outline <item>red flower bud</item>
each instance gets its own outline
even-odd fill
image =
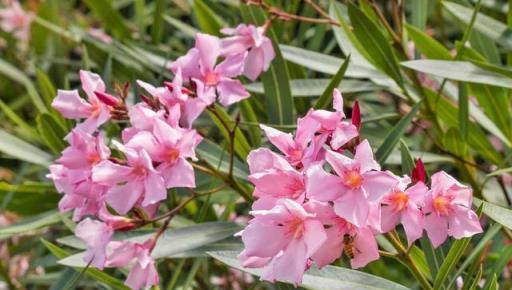
[[[94,91],[95,95],[97,96],[100,101],[109,106],[111,106],[113,107],[119,104],[119,98],[118,100],[115,96],[105,93],[106,92]]]
[[[352,112],[352,118],[351,116],[352,123],[358,130],[359,132],[361,125],[361,117],[359,103],[357,100],[355,100],[353,105]]]
[[[426,180],[426,171],[423,163],[420,157],[416,161],[415,167],[414,168],[412,172],[412,182],[415,183],[419,182],[420,181],[424,183]]]

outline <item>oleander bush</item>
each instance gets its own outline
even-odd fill
[[[512,69],[512,1],[462,0],[317,1],[241,0],[94,0],[72,1],[46,0],[2,0],[0,10],[0,289],[386,289],[510,289],[512,285]]]

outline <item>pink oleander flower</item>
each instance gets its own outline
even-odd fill
[[[31,24],[34,18],[33,13],[24,11],[19,2],[14,0],[7,8],[0,9],[0,29],[1,29],[7,32],[11,32],[17,38],[23,41],[28,41],[30,37]]]
[[[265,148],[261,148],[256,150],[251,151],[247,158],[250,172],[249,179],[255,186],[253,195],[258,198],[251,207],[255,210],[272,209],[278,200],[284,198],[291,199],[302,204],[305,198],[305,191],[304,176],[289,164],[284,158]]]
[[[151,159],[149,155],[144,149],[136,150],[123,145],[113,140],[114,145],[123,152],[127,159],[127,164],[125,165],[115,163],[109,160],[103,161],[94,167],[92,173],[92,180],[109,187],[106,198],[109,205],[121,214],[125,214],[136,204],[140,204],[145,207],[156,203],[166,198],[167,194],[164,178],[160,174],[154,167]]]
[[[95,93],[96,92],[105,92],[105,85],[101,78],[98,74],[97,74],[82,70],[80,72],[80,79],[82,84],[82,88],[85,92],[88,98],[88,102],[80,97],[78,90],[58,90],[57,96],[52,103],[52,107],[61,113],[65,118],[72,119],[86,119],[83,123],[77,125],[76,129],[82,130],[88,133],[93,133],[97,128],[110,119],[110,110],[108,106],[99,100]]]
[[[141,131],[132,137],[126,144],[127,147],[148,152],[152,160],[159,163],[156,169],[164,179],[166,188],[185,187],[195,188],[195,177],[193,167],[187,160],[188,157],[196,161],[195,149],[202,139],[194,129],[190,129],[174,128],[161,119],[155,118],[152,132],[146,131]]]
[[[92,168],[100,162],[109,158],[110,154],[109,148],[105,145],[103,134],[93,136],[82,131],[74,129],[68,136],[69,147],[64,150],[61,157],[55,161],[59,164],[49,166],[50,174],[47,176],[53,180],[59,193],[60,192],[65,194],[59,203],[59,209],[62,211],[75,210],[74,216],[73,220],[79,220],[84,216],[90,214],[96,214],[103,203],[104,197],[105,187],[95,183],[91,180]]]
[[[297,125],[297,129],[295,133],[295,137],[289,133],[285,133],[276,129],[260,124],[260,126],[271,143],[284,154],[289,163],[298,168],[306,168],[312,164],[321,160],[323,150],[322,145],[325,141],[326,138],[321,136],[315,137],[314,135],[319,127],[319,123],[307,115],[306,117],[298,119]]]
[[[193,92],[188,92],[188,89],[183,88],[183,81],[180,67],[178,67],[175,73],[172,83],[166,83],[166,87],[155,87],[138,79],[137,83],[148,92],[152,96],[158,98],[160,102],[169,108],[179,105],[181,115],[180,124],[184,127],[190,128],[192,124],[206,108],[209,105],[214,101],[214,97],[209,99],[204,99],[203,95],[193,96],[189,95]],[[194,83],[201,93],[203,91],[204,85],[198,81]]]
[[[221,53],[220,40],[214,36],[200,33],[196,35],[196,41],[195,48],[190,49],[186,55],[179,58],[171,65],[171,69],[175,74],[180,67],[184,79],[192,79],[195,83],[204,84],[203,88],[197,88],[197,94],[204,100],[214,100],[217,92],[221,104],[227,106],[249,97],[249,93],[245,89],[241,82],[234,78],[240,75],[243,71],[244,63],[247,53],[227,56],[221,63],[217,64],[217,60]]]
[[[221,40],[222,55],[227,56],[241,54],[248,50],[248,53],[245,62],[243,74],[253,81],[257,79],[260,74],[268,69],[272,61],[275,57],[275,52],[272,45],[272,41],[267,37],[265,35],[265,26],[257,27],[253,25],[240,24],[235,28],[225,28],[221,30],[222,33],[229,36]]]
[[[87,246],[87,251],[85,252],[84,261],[99,269],[103,269],[106,261],[106,248],[113,236],[114,231],[112,227],[100,221],[86,218],[77,225],[75,231],[75,235],[83,241],[84,241]]]
[[[108,257],[107,262],[107,266],[112,267],[121,267],[130,266],[131,268],[126,281],[125,284],[134,290],[143,289],[141,288],[147,289],[159,283],[159,276],[155,266],[155,262],[151,255],[151,251],[154,244],[154,240],[149,240],[141,244],[124,241],[122,242],[112,242],[108,245],[111,247],[112,252]]]
[[[308,260],[321,246],[327,238],[323,224],[315,218],[315,213],[307,212],[300,204],[288,199],[280,199],[271,210],[252,211],[251,213],[254,217],[240,234],[246,249],[240,255],[241,264],[245,267],[264,267],[262,279],[270,281],[289,281],[297,284],[301,282],[303,274],[308,266]]]
[[[455,179],[444,171],[440,171],[431,176],[431,190],[428,192],[423,210],[425,214],[425,218],[424,227],[434,247],[441,245],[446,239],[449,236],[459,239],[477,234],[483,232],[477,214],[471,209],[472,203],[472,189],[460,183]]]
[[[337,150],[340,148],[352,139],[358,136],[358,129],[350,122],[342,120],[346,117],[343,111],[343,98],[340,91],[338,89],[334,89],[333,94],[333,107],[335,112],[324,110],[310,110],[307,115],[310,116],[320,124],[320,128],[318,129],[321,135],[325,135],[329,137],[328,142],[330,146],[333,150]]]
[[[317,217],[324,225],[327,236],[327,238],[320,248],[313,254],[312,259],[319,267],[323,267],[332,263],[343,255],[344,250],[345,255],[350,261],[352,268],[360,268],[365,266],[369,263],[378,259],[379,255],[377,242],[374,234],[372,230],[366,226],[359,228],[348,222],[336,214],[328,203],[311,201],[306,204],[306,209],[317,213]]]
[[[383,205],[381,208],[382,230],[384,232],[388,232],[395,228],[396,224],[400,222],[403,226],[407,237],[408,245],[410,246],[423,235],[423,226],[424,218],[421,209],[428,189],[422,181],[418,182],[414,185],[408,188],[407,187],[411,182],[410,178],[406,176],[388,193],[383,198],[381,202]]]
[[[370,204],[379,201],[382,196],[396,186],[398,181],[395,176],[387,172],[380,171],[380,166],[373,158],[372,150],[367,140],[365,140],[357,146],[354,160],[340,154],[329,150],[326,155],[326,160],[338,175],[335,175],[325,172],[321,165],[314,165],[307,172],[306,187],[307,197],[320,201],[333,201],[336,214],[358,227],[362,227],[366,226],[370,210]]]

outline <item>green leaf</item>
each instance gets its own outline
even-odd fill
[[[382,278],[359,271],[332,266],[326,266],[320,270],[314,267],[310,268],[304,275],[302,283],[299,285],[305,288],[315,290],[352,290],[356,289],[361,290],[405,290],[409,288]],[[209,255],[229,266],[257,276],[261,276],[262,269],[245,268],[241,266],[237,257],[238,252],[230,251],[222,251],[220,252],[208,252]]]
[[[385,138],[383,142],[376,152],[376,156],[377,160],[380,164],[383,164],[392,152],[407,128],[415,116],[418,110],[422,103],[423,102],[419,102],[413,106],[410,112],[399,121],[388,134]]]
[[[401,163],[402,161],[402,173],[407,175],[411,175],[413,170],[415,166],[414,158],[409,150],[407,143],[402,139],[400,139]]]
[[[163,14],[164,14],[167,2],[166,0],[157,0],[159,1],[154,1],[156,2],[155,7],[153,14],[153,23],[151,27],[151,32],[152,40],[153,44],[159,44],[161,41],[162,36],[163,32],[164,23],[163,22]]]
[[[195,38],[195,35],[201,31],[198,30],[194,27],[178,19],[172,17],[168,15],[164,15],[163,17],[165,21],[180,31],[185,35],[190,38]]]
[[[409,6],[410,4],[410,12],[411,10],[410,18],[409,22],[416,27],[421,30],[423,30],[426,28],[426,24],[428,16],[429,1],[423,0],[410,0],[408,4]]]
[[[331,79],[294,79],[290,81],[292,97],[314,97],[322,95],[331,82]],[[343,93],[354,93],[383,90],[383,87],[376,85],[369,81],[358,80],[354,79],[344,79],[342,83],[337,88]],[[250,83],[245,85],[247,90],[254,93],[264,94],[263,83]]]
[[[495,164],[500,164],[502,159],[501,155],[497,152],[489,141],[485,133],[477,125],[470,121],[468,128],[468,145],[478,152],[483,156]],[[446,126],[457,127],[459,126],[458,109],[450,102],[443,98],[438,98],[436,93],[429,90],[425,90],[426,95],[430,103],[433,104],[437,101],[439,102],[435,105],[435,111],[437,116]]]
[[[47,107],[50,107],[52,102],[56,95],[56,90],[46,73],[40,69],[36,69],[36,78],[39,90],[44,101]]]
[[[51,150],[56,155],[60,154],[66,146],[64,139],[66,135],[66,130],[60,126],[57,120],[51,115],[47,113],[42,113],[36,118],[37,126],[39,133],[44,141]]]
[[[441,262],[445,259],[441,252],[440,249],[434,249],[431,242],[428,238],[427,236],[423,236],[420,240],[420,244],[426,259],[432,277],[435,277],[438,273]]]
[[[220,31],[223,27],[227,26],[215,12],[203,1],[201,0],[193,0],[193,11],[199,26],[201,30],[209,34],[218,36],[222,33]]]
[[[52,160],[52,156],[38,148],[18,138],[1,129],[0,130],[0,151],[6,154],[21,160],[40,165],[46,167],[51,164]]]
[[[101,283],[105,284],[109,286],[113,289],[120,290],[130,290],[123,282],[118,279],[111,276],[97,269],[91,268],[87,268],[84,273],[87,276]],[[67,258],[70,254],[68,252],[54,244],[45,240],[46,239],[41,239],[41,241],[44,245],[53,255],[59,259]],[[81,267],[75,267],[75,270],[80,272],[82,271]]]
[[[56,192],[53,184],[47,183],[25,183],[18,185],[9,184],[4,182],[0,182],[0,199],[5,207],[3,209],[22,215],[32,215],[51,210],[56,208],[59,200],[61,196]]]
[[[254,123],[258,123],[258,119],[256,114],[251,104],[251,100],[245,99],[247,100],[243,100],[239,103],[241,114],[242,120],[246,122]],[[261,133],[259,128],[257,127],[249,127],[248,131],[252,146],[254,147],[258,147],[261,143]]]
[[[197,152],[199,156],[209,162],[213,166],[219,169],[221,172],[228,173],[229,169],[229,156],[227,151],[219,146],[215,143],[207,139],[203,139],[203,141],[199,144],[197,148]],[[237,158],[234,159],[233,175],[246,181],[249,173],[246,163],[242,162]]]
[[[475,30],[497,42],[499,44],[510,50],[512,49],[512,30],[502,23],[482,13],[478,13],[474,27]],[[444,1],[442,3],[445,9],[454,16],[460,21],[467,25],[468,25],[470,20],[473,13],[473,9],[464,6],[456,3]]]
[[[354,33],[370,57],[370,61],[372,62],[380,69],[396,81],[399,86],[403,87],[403,81],[398,62],[391,46],[387,39],[381,32],[376,24],[363,12],[353,4],[348,4],[348,11],[351,22],[354,28]]]
[[[458,268],[456,273],[452,277],[446,288],[451,289],[451,287],[458,277],[460,277],[466,268],[472,263],[477,263],[481,262],[477,259],[488,244],[489,241],[500,231],[502,227],[499,223],[495,223],[492,227],[485,231],[485,233],[476,246],[472,249],[470,254]]]
[[[497,277],[501,276],[505,268],[510,262],[512,258],[512,245],[508,245],[504,247],[504,248],[499,254],[499,259],[495,262],[491,272],[490,277],[492,277],[492,279],[487,279],[483,289],[488,290],[486,289],[493,290],[498,289],[496,285],[497,281]]]
[[[430,59],[448,60],[452,60],[452,57],[448,49],[447,49],[441,44],[421,30],[411,25],[406,24],[406,28],[409,35],[411,39],[414,43],[416,49]]]
[[[477,198],[473,198],[473,202],[476,207],[480,207],[483,203],[483,211],[488,217],[506,227],[509,229],[512,229],[512,210],[487,202],[481,200]]]
[[[29,218],[23,219],[14,224],[4,227],[0,228],[0,238],[4,239],[5,238],[18,234],[36,230],[50,225],[58,223],[61,221],[60,214],[55,210],[53,210],[48,212],[33,216]]]
[[[346,72],[350,62],[350,54],[345,60],[344,62],[336,74],[332,79],[331,81],[315,104],[315,109],[324,109],[328,107],[331,102],[332,104],[332,98],[333,90],[339,86]]]
[[[24,72],[13,66],[13,65],[2,59],[0,59],[0,73],[6,77],[24,86],[27,92],[35,106],[39,112],[46,112],[47,109],[41,97],[38,93],[35,87],[30,79],[26,76]]]
[[[470,62],[462,61],[423,60],[415,60],[411,61],[405,61],[400,64],[414,70],[444,78],[471,83],[478,83],[498,86],[501,87],[512,88],[512,79],[492,71],[484,69]]]
[[[216,106],[215,110],[217,114],[215,114],[208,110],[209,115],[217,126],[223,135],[226,140],[229,140],[229,133],[223,124],[226,124],[231,130],[235,123],[226,111],[220,106]],[[251,149],[250,145],[242,131],[237,127],[235,131],[234,149],[238,156],[244,160],[245,160]]]
[[[497,281],[498,280],[497,278],[498,274],[494,272],[491,279],[486,281],[487,282],[486,285],[488,286],[484,286],[483,290],[498,290]]]
[[[266,108],[270,122],[276,124],[282,124],[287,125],[295,123],[294,105],[290,87],[290,79],[288,69],[286,63],[280,50],[279,44],[276,33],[273,28],[270,28],[267,33],[272,42],[276,55],[268,70],[261,75],[262,82],[265,90],[265,98]],[[243,18],[247,21],[255,24],[262,25],[266,20],[265,15],[260,8],[252,6],[248,6],[244,4],[240,6]]]
[[[1,100],[0,101],[0,109],[10,121],[14,123],[19,126],[23,133],[23,137],[24,137],[29,140],[37,141],[41,141],[37,133],[37,131],[35,131],[33,127],[28,124],[6,104]]]
[[[279,45],[280,49],[283,55],[286,60],[305,67],[314,71],[320,72],[332,75],[336,74],[343,63],[344,59],[296,47],[285,45]],[[361,78],[389,79],[388,77],[378,71],[353,63],[349,66],[345,75],[348,77]]]
[[[170,257],[217,242],[230,237],[241,229],[239,225],[229,222],[208,222],[177,229],[167,229],[159,239],[152,253],[152,257],[156,259],[166,257]],[[83,261],[84,252],[64,258],[58,262],[67,266],[78,267],[82,267],[87,264]],[[143,234],[124,239],[133,242],[142,242],[147,240],[154,236],[153,232]]]
[[[441,288],[445,281],[455,268],[458,262],[467,248],[472,238],[463,238],[452,243],[452,245],[445,259],[441,265],[437,274],[434,281],[433,288],[436,289],[441,289]]]
[[[98,18],[103,22],[103,26],[110,30],[115,37],[121,39],[125,39],[130,38],[131,34],[130,30],[127,25],[123,17],[118,10],[114,9],[111,1],[84,0],[85,3]]]

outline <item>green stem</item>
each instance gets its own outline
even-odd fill
[[[389,233],[385,234],[391,243],[397,250],[400,253],[395,257],[401,261],[405,264],[420,283],[423,289],[428,290],[433,290],[432,286],[421,272],[416,264],[415,264],[407,250],[401,242],[398,237],[395,233]]]

